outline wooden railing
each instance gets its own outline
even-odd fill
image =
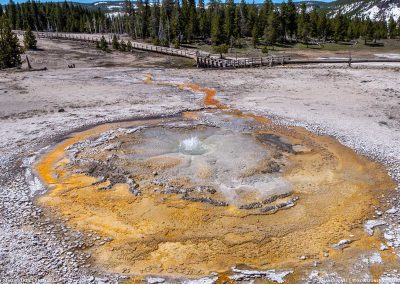
[[[198,55],[198,52],[184,49],[178,49],[169,47],[165,47],[132,41],[131,42],[133,50],[140,50],[154,52],[168,55],[177,56],[194,59],[196,59]],[[91,43],[95,43],[100,40],[103,35],[99,34],[88,35],[76,34],[65,33],[47,32],[37,32],[36,35],[39,38],[41,38],[67,40],[77,41]],[[19,35],[23,35],[24,31],[16,31]],[[107,40],[110,45],[112,40],[110,38]]]
[[[271,67],[277,65],[283,65],[290,61],[290,56],[272,56],[255,58],[235,59],[216,58],[210,57],[198,56],[196,60],[197,60],[197,66],[201,68],[249,68],[267,66]]]
[[[140,50],[194,59],[197,63],[197,67],[202,68],[252,68],[265,66],[272,67],[278,65],[295,64],[302,65],[302,64],[347,63],[350,67],[352,63],[392,62],[400,62],[400,59],[365,58],[331,59],[292,59],[288,56],[284,55],[280,56],[272,56],[253,58],[234,59],[226,58],[218,58],[205,52],[187,49],[179,49],[159,46],[133,41],[131,41],[132,46],[132,50]],[[91,43],[95,43],[100,40],[103,35],[101,34],[94,34],[90,35],[66,33],[48,32],[37,32],[36,35],[39,38],[57,39],[77,41]],[[24,31],[15,31],[18,35],[23,35]],[[111,44],[111,36],[107,35],[108,39],[108,43]]]

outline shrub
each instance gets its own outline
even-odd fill
[[[153,39],[152,42],[153,45],[160,46],[161,44],[161,43],[158,37],[157,37]]]
[[[0,17],[0,69],[5,68],[18,67],[21,63],[21,55],[23,52],[22,48],[19,44],[18,37],[12,32],[10,23],[5,17]]]
[[[37,42],[36,38],[33,33],[30,27],[28,27],[24,34],[24,45],[25,49],[37,50]]]
[[[119,47],[119,50],[125,52],[127,50],[127,46],[124,40],[121,40]]]
[[[227,53],[228,53],[229,49],[229,46],[225,44],[221,44],[223,45],[214,46],[213,48],[214,52],[219,53],[222,58],[222,54]]]
[[[118,50],[119,48],[119,42],[116,35],[114,34],[112,41],[112,45],[113,49]]]
[[[131,41],[128,40],[127,44],[127,48],[126,46],[128,52],[132,51],[132,45]]]
[[[175,39],[174,42],[174,48],[179,49],[180,49],[180,43],[178,39]]]
[[[102,36],[99,43],[99,48],[104,51],[107,51],[108,49],[108,43],[104,36]]]

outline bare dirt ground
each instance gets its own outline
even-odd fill
[[[151,54],[141,51],[137,51],[130,53],[125,51],[124,53],[115,51],[111,52],[104,52],[95,48],[93,44],[62,40],[56,40],[40,39],[38,43],[39,51],[28,51],[27,54],[34,68],[41,68],[46,67],[50,69],[61,69],[65,68],[74,63],[76,68],[95,67],[167,67],[178,68],[183,67],[188,68],[196,66],[192,59],[176,58],[155,53]]]
[[[110,241],[101,239],[95,231],[89,235],[80,233],[70,226],[67,219],[59,219],[37,205],[34,197],[46,191],[31,171],[32,163],[44,147],[51,146],[65,137],[70,132],[98,124],[117,120],[173,114],[190,109],[199,109],[203,107],[201,93],[181,90],[168,85],[147,84],[142,80],[149,72],[158,81],[195,83],[203,87],[216,88],[219,101],[233,108],[269,117],[277,124],[303,126],[315,133],[331,135],[345,145],[366,156],[383,163],[395,180],[400,181],[400,116],[399,65],[360,65],[350,69],[345,66],[324,66],[235,70],[202,70],[182,68],[193,65],[191,61],[146,53],[121,54],[116,52],[104,53],[77,43],[44,40],[39,42],[40,51],[29,52],[29,58],[35,68],[47,67],[48,71],[26,72],[12,70],[0,72],[0,228],[0,279],[7,284],[17,281],[33,281],[91,282],[124,281],[127,276],[110,273],[95,265],[86,248],[101,246]],[[365,279],[379,278],[390,283],[399,280],[400,276],[396,270],[385,268],[385,262],[399,261],[400,231],[398,220],[400,214],[398,193],[392,190],[390,194],[380,197],[380,203],[373,208],[373,221],[359,225],[373,231],[373,224],[385,224],[376,232],[383,245],[371,249],[370,253],[354,260],[347,268],[336,269],[333,260],[330,267],[319,268],[317,263],[310,263],[309,274],[303,276],[302,281],[314,283],[332,279],[340,280],[347,279],[357,271],[364,274]],[[387,251],[393,256],[394,260],[383,256]],[[370,267],[377,264],[381,265],[376,271]],[[75,64],[76,68],[72,69],[67,68],[68,64]]]

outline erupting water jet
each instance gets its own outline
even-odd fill
[[[185,139],[179,143],[179,149],[181,153],[189,155],[201,155],[205,153],[206,152],[206,148],[204,144],[200,141],[198,137],[194,136],[196,137],[193,137]]]

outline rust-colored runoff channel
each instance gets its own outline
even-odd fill
[[[214,106],[218,109],[198,112],[186,112],[179,118],[156,119],[104,124],[82,132],[76,133],[51,149],[36,165],[37,173],[49,188],[48,193],[37,200],[40,205],[60,216],[68,219],[71,226],[83,232],[91,230],[105,238],[111,237],[113,241],[91,248],[92,261],[101,268],[131,276],[132,281],[151,275],[191,278],[208,276],[213,272],[219,272],[221,283],[228,279],[230,268],[239,265],[260,269],[294,269],[287,281],[295,281],[304,276],[303,272],[317,260],[322,270],[331,259],[335,261],[337,270],[344,270],[362,254],[378,248],[381,242],[377,236],[369,236],[363,231],[362,222],[373,214],[373,206],[378,204],[377,196],[394,188],[394,184],[383,166],[360,155],[329,137],[316,135],[300,127],[285,127],[274,125],[269,119],[228,108],[216,99],[216,91],[193,84],[178,84],[154,81],[150,75],[145,78],[146,83],[169,85],[204,94],[204,106]],[[99,151],[82,149],[79,158],[109,161],[111,157],[120,165],[141,170],[140,174],[133,173],[132,177],[138,184],[142,194],[137,196],[130,191],[126,183],[118,182],[107,190],[101,190],[108,182],[99,182],[98,177],[85,173],[79,165],[72,165],[66,149],[84,140],[95,139],[107,131],[124,128],[129,129],[142,126],[157,127],[178,121],[195,122],[205,115],[227,119],[239,119],[251,124],[255,130],[251,133],[243,134],[241,139],[252,139],[256,137],[280,138],[296,152],[283,150],[274,144],[272,148],[277,149],[271,159],[282,163],[282,170],[274,174],[291,185],[291,197],[281,198],[285,201],[294,196],[298,198],[296,203],[281,210],[265,213],[257,209],[244,210],[233,204],[218,206],[205,202],[193,202],[198,195],[189,200],[174,192],[160,195],[164,189],[162,183],[154,184],[155,177],[176,168],[181,164],[181,156],[151,157],[142,161],[116,157],[128,157],[142,154],[144,148],[138,147],[149,138],[138,131],[133,134],[121,133],[108,142],[107,146],[116,144],[129,146]],[[393,264],[393,255],[389,249],[381,253],[385,264],[374,264],[371,268],[372,276],[379,278],[384,268]],[[256,177],[270,172],[271,164],[260,162],[245,174]],[[352,243],[344,250],[333,249],[332,245],[343,239],[351,239]],[[183,187],[194,181],[178,177],[170,183]],[[213,172],[203,170],[199,176],[204,179],[212,177]],[[202,126],[175,130],[185,134]]]

